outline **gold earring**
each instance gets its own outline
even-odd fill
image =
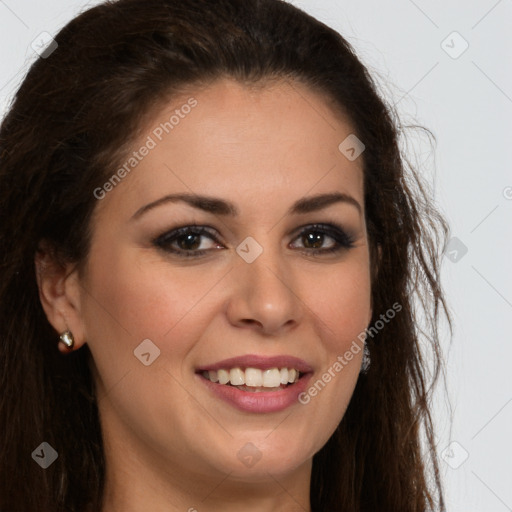
[[[68,349],[72,349],[74,346],[74,338],[72,333],[68,330],[65,331],[65,332],[60,335],[59,339],[65,344]]]

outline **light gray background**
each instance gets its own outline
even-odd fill
[[[446,488],[447,512],[512,512],[512,381],[510,367],[512,352],[508,323],[512,318],[511,240],[512,236],[512,122],[512,74],[510,65],[512,53],[512,2],[508,0],[439,1],[403,0],[380,2],[376,0],[293,0],[295,4],[339,31],[354,45],[360,57],[375,74],[387,98],[398,107],[405,123],[418,123],[429,128],[438,140],[433,149],[426,139],[411,133],[411,153],[416,156],[434,190],[437,203],[450,222],[452,233],[460,242],[450,246],[450,255],[443,258],[444,284],[454,316],[455,332],[450,345],[445,328],[443,346],[447,360],[449,401],[453,409],[453,422],[450,428],[450,412],[441,387],[436,397],[435,420],[437,425],[439,450],[443,453],[442,468]],[[53,0],[0,0],[0,115],[36,54],[30,45],[43,32],[54,34],[79,11],[101,2]]]

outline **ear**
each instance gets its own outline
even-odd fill
[[[47,242],[42,242],[37,250],[35,258],[35,268],[40,300],[49,322],[59,334],[67,330],[71,331],[75,341],[73,349],[69,349],[62,342],[57,339],[59,350],[64,353],[68,353],[72,350],[79,348],[85,343],[84,327],[81,315],[81,290],[78,270],[74,264],[64,264],[59,262],[52,247]]]

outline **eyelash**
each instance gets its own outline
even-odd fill
[[[193,225],[183,227],[164,233],[152,241],[153,245],[167,252],[173,253],[179,257],[201,257],[213,249],[194,250],[170,249],[171,243],[183,236],[187,235],[206,236],[218,244],[220,243],[214,234],[207,228],[203,226]],[[350,249],[354,247],[354,240],[339,226],[328,224],[312,224],[305,227],[298,234],[295,239],[299,238],[308,233],[316,233],[326,235],[334,240],[336,243],[334,247],[326,249],[311,249],[305,248],[301,251],[316,255],[330,254],[339,252]]]

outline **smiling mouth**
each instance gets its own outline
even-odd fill
[[[255,392],[260,392],[279,391],[293,385],[304,375],[294,368],[272,368],[264,370],[248,367],[246,368],[236,367],[230,369],[206,370],[199,373],[205,378],[215,384],[234,387],[242,391]]]

